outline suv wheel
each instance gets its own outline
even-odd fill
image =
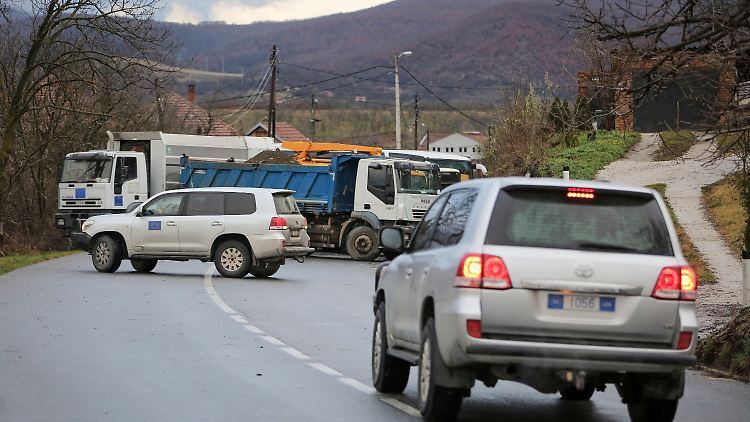
[[[347,236],[346,247],[347,252],[354,260],[370,261],[374,261],[380,254],[378,234],[375,230],[368,226],[358,226],[351,230]]]
[[[569,386],[561,389],[559,392],[563,400],[574,401],[585,401],[590,400],[593,395],[595,391],[595,387],[592,385],[586,384],[583,390],[579,390],[573,386]]]
[[[97,271],[107,273],[113,273],[118,269],[122,261],[121,252],[117,241],[108,235],[102,235],[95,240],[91,253],[93,265]]]
[[[264,261],[255,266],[251,266],[249,273],[258,278],[265,278],[273,276],[280,268],[281,263],[279,262]]]
[[[154,259],[139,258],[131,259],[131,264],[135,271],[142,273],[149,273],[154,269],[158,262],[158,260]]]
[[[410,364],[400,359],[388,355],[387,350],[387,340],[385,318],[385,302],[380,302],[376,312],[373,333],[371,360],[373,384],[376,390],[382,393],[402,393],[408,382],[410,370]]]
[[[247,246],[238,241],[231,240],[221,243],[215,252],[214,257],[215,266],[217,270],[223,277],[232,278],[241,278],[247,275],[250,270],[252,263],[252,257]]]
[[[636,402],[629,402],[627,405],[630,418],[632,422],[670,422],[674,420],[679,400],[675,399],[642,399]]]
[[[432,369],[438,364],[442,364],[437,344],[436,333],[434,325],[434,320],[431,316],[423,328],[418,378],[419,382],[418,389],[418,395],[419,409],[424,419],[431,421],[451,421],[456,419],[461,406],[464,394],[462,389],[443,387],[435,384]]]

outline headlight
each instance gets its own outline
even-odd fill
[[[64,227],[65,225],[65,220],[63,219],[57,219],[56,222],[56,226],[60,227]]]
[[[84,221],[81,227],[81,231],[85,231],[94,224],[94,221],[90,220],[85,220],[87,221]]]

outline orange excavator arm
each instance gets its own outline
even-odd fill
[[[309,153],[343,152],[367,154],[374,156],[382,156],[382,148],[340,143],[301,141],[282,142],[282,147],[297,153],[296,160],[301,164],[311,165],[328,163],[331,160],[322,160],[311,157]]]

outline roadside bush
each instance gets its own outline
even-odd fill
[[[617,131],[599,131],[595,140],[588,139],[585,133],[578,133],[576,139],[578,145],[567,147],[562,145],[548,150],[541,169],[541,175],[551,177],[561,177],[563,168],[566,165],[570,167],[570,177],[577,179],[594,179],[597,173],[608,164],[623,157],[640,138],[638,133],[625,133]]]
[[[745,307],[724,327],[716,333],[701,340],[698,345],[697,352],[698,362],[705,367],[718,369],[727,372],[732,376],[740,378],[746,381],[750,381],[750,307]]]

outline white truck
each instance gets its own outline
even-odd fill
[[[410,150],[383,150],[383,155],[387,157],[408,159],[415,161],[427,161],[437,164],[440,168],[441,184],[444,188],[451,184],[476,178],[483,177],[478,170],[481,165],[473,164],[470,158],[455,154],[432,151]],[[453,170],[457,170],[459,174],[458,178]]]
[[[262,151],[284,149],[271,138],[232,136],[225,137],[173,134],[158,132],[108,132],[107,149],[67,154],[64,162],[58,191],[59,201],[58,211],[54,216],[55,226],[68,234],[72,231],[79,231],[81,222],[94,215],[125,212],[133,204],[145,201],[148,197],[167,190],[179,188],[180,159],[183,155],[212,160],[234,160],[243,162]]]

